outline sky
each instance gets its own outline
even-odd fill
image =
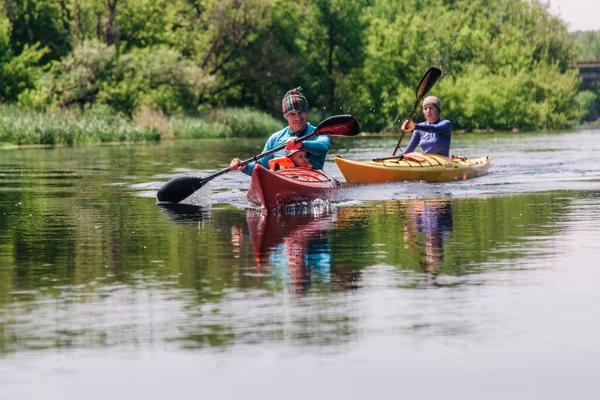
[[[558,16],[568,24],[568,32],[581,31],[589,31],[591,30],[600,31],[600,0],[547,0],[550,4],[550,9],[553,14]]]

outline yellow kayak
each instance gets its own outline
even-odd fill
[[[470,159],[459,157],[450,158],[432,154],[408,153],[402,156],[381,158],[370,161],[354,161],[335,156],[334,160],[347,182],[368,183],[411,181],[442,182],[469,179],[487,174],[490,162],[490,157],[482,157]]]

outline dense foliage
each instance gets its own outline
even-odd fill
[[[598,31],[581,31],[570,33],[575,42],[578,47],[577,56],[577,61],[581,61],[600,60],[600,30]]]
[[[576,98],[579,84],[576,70],[571,68],[577,50],[563,22],[548,12],[548,5],[537,0],[364,0],[3,0],[0,4],[0,90],[1,99],[43,111],[103,104],[134,119],[139,113],[158,112],[168,116],[204,113],[223,107],[249,107],[279,116],[281,98],[287,89],[302,85],[314,111],[324,116],[348,111],[359,118],[364,130],[379,131],[389,124],[399,111],[408,113],[415,101],[415,88],[422,74],[433,64],[445,73],[432,92],[442,98],[445,116],[459,129],[553,129],[576,123],[585,113],[586,98]]]
[[[583,82],[577,97],[578,107],[584,111],[584,119],[589,121],[600,120],[600,80],[589,80]],[[570,33],[575,42],[577,47],[577,61],[586,64],[590,62],[600,62],[600,31],[589,31],[585,32],[578,32]]]

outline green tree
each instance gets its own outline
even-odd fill
[[[581,115],[581,121],[586,121],[595,120],[600,117],[596,104],[598,100],[598,96],[594,92],[589,90],[585,90],[578,93],[576,97],[576,103],[579,111]]]
[[[12,28],[12,24],[4,14],[0,13],[0,99],[6,101],[15,101],[21,92],[34,87],[41,73],[40,61],[48,52],[46,48],[40,48],[39,42],[31,46],[28,44],[24,45],[19,54],[15,56],[11,47]]]
[[[49,67],[48,71],[41,77],[37,88],[24,93],[20,98],[21,104],[43,108],[49,105],[64,107],[72,105],[82,105],[96,101],[96,97],[104,79],[108,78],[115,61],[115,48],[94,40],[87,40],[75,47],[73,52],[59,61],[53,61]]]
[[[69,41],[69,22],[71,17],[65,7],[66,0],[38,0],[34,1],[28,0],[3,0],[3,4],[0,4],[0,10],[5,13],[12,25],[11,48],[15,54],[20,54],[27,48],[37,46],[48,49],[44,59],[46,62],[60,57],[67,54],[71,49]]]
[[[205,74],[191,60],[183,58],[179,53],[165,46],[161,45],[134,50],[117,58],[114,63],[109,77],[102,82],[97,98],[99,102],[108,104],[116,110],[120,110],[132,116],[140,107],[144,107],[155,110],[159,110],[168,115],[182,111],[191,102],[195,102],[199,95],[197,87],[206,87],[211,85],[200,81]]]
[[[324,114],[350,112],[359,117],[364,130],[378,131],[389,125],[396,113],[408,112],[415,103],[415,88],[422,74],[432,65],[440,67],[445,74],[431,93],[442,97],[444,113],[458,129],[527,129],[558,128],[574,123],[581,115],[575,99],[579,83],[572,65],[578,50],[563,21],[549,13],[548,5],[537,0],[441,0],[434,4],[424,0],[154,0],[4,0],[1,9],[6,21],[1,23],[0,45],[4,50],[0,59],[3,86],[0,93],[7,102],[19,98],[22,105],[69,107],[101,102],[133,116],[140,108],[155,108],[167,114],[226,106],[253,107],[279,115],[281,96],[291,87],[303,86],[313,109]],[[38,62],[44,63],[45,71],[42,75]]]
[[[333,113],[338,112],[340,106],[344,103],[341,98],[347,95],[344,91],[343,82],[352,71],[361,69],[364,64],[366,39],[365,32],[368,25],[364,12],[368,6],[368,2],[364,0],[317,0],[306,2],[303,10],[305,14],[302,23],[298,25],[298,40],[302,54],[302,60],[301,67],[304,71],[303,75],[304,86],[310,98]]]
[[[439,66],[446,73],[431,93],[442,96],[445,116],[451,118],[455,127],[468,129],[482,126],[499,129],[513,129],[556,128],[570,124],[576,115],[573,104],[578,82],[575,73],[569,69],[575,53],[564,23],[548,12],[548,6],[535,1],[507,0],[492,2],[485,0],[468,0],[444,1],[435,7],[429,7],[422,1],[397,2],[390,0],[375,1],[370,13],[370,28],[368,32],[367,60],[363,69],[352,76],[350,84],[358,95],[350,107],[363,117],[365,128],[379,130],[390,122],[398,110],[409,110],[414,102],[414,89],[422,73],[431,65]]]

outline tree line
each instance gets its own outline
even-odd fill
[[[598,31],[580,31],[569,34],[573,39],[577,48],[577,56],[576,61],[581,62],[600,62],[600,30]],[[600,119],[600,80],[584,82],[580,87],[580,91],[577,97],[579,108],[586,111],[583,119],[590,121]]]
[[[600,60],[600,30],[598,31],[579,31],[571,33],[570,35],[573,39],[577,47],[577,61],[596,61]]]
[[[48,113],[58,109],[83,109],[103,105],[131,117],[141,112],[160,112],[166,116],[203,115],[225,107],[248,107],[278,116],[283,93],[294,87],[302,86],[314,113],[324,116],[348,112],[358,117],[365,131],[377,132],[388,126],[398,112],[410,110],[415,103],[415,89],[422,74],[431,66],[438,66],[445,74],[430,93],[442,98],[444,115],[458,129],[532,130],[565,128],[586,118],[597,97],[590,104],[590,93],[580,94],[577,72],[572,66],[579,50],[563,21],[549,13],[548,4],[533,0],[193,0],[1,0],[0,5],[0,100]]]

